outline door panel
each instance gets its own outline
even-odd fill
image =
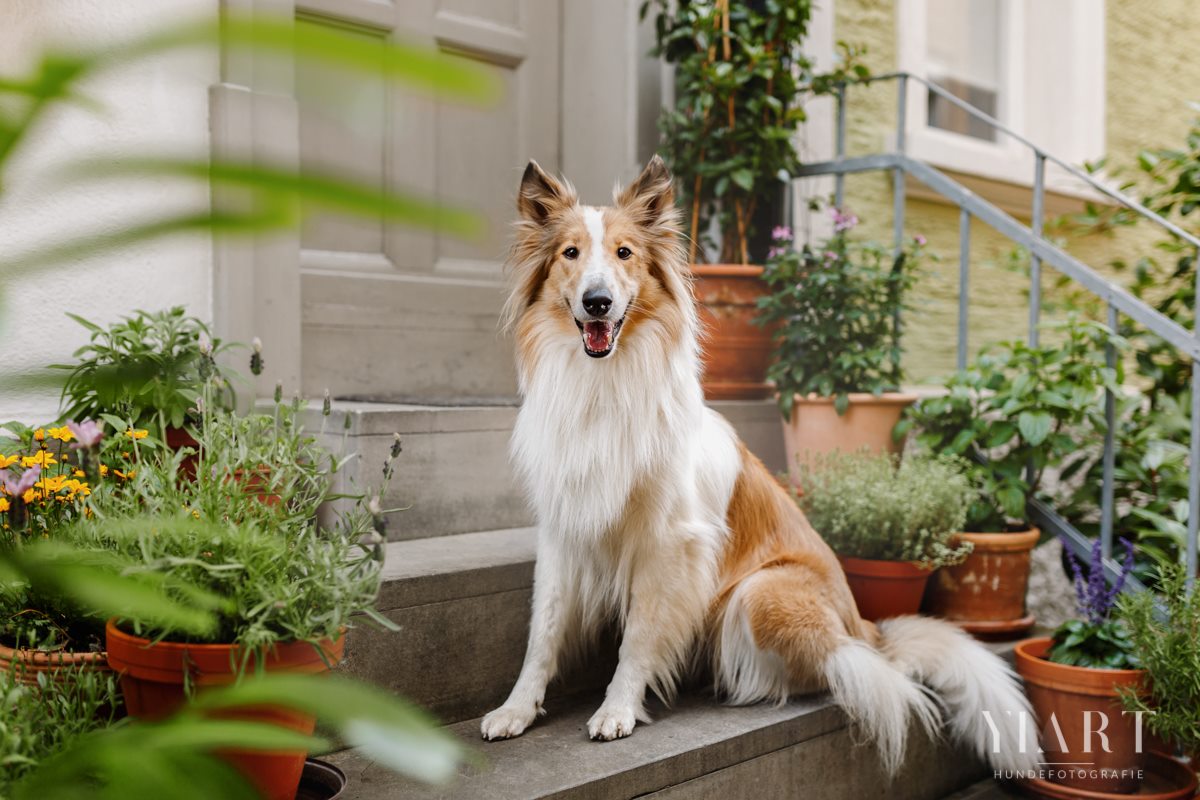
[[[366,80],[297,69],[302,167],[311,171],[332,169],[479,213],[488,223],[485,234],[467,243],[443,233],[326,216],[314,217],[303,232],[301,259],[303,388],[310,396],[329,388],[335,395],[412,400],[487,399],[516,395],[510,342],[498,335],[496,322],[503,299],[502,268],[517,181],[529,157],[551,170],[559,168],[559,18],[562,0],[404,0],[395,4],[374,0],[296,0],[300,24],[349,26],[356,36],[398,38],[427,45],[478,64],[497,75],[505,91],[490,107],[479,108],[384,87]],[[335,98],[336,118],[318,115],[307,100]]]

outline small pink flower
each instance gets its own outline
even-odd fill
[[[788,248],[782,247],[771,247],[768,252],[767,256],[768,260],[780,257],[786,254]]]
[[[776,226],[772,231],[772,240],[776,242],[785,241],[791,242],[792,238],[792,232],[790,228],[786,226]]]
[[[77,440],[69,446],[73,449],[89,449],[99,443],[103,437],[102,424],[90,419],[86,419],[79,423],[67,422],[66,425]]]
[[[824,254],[824,259],[827,261],[835,261],[838,257],[836,252],[832,251],[826,251]]]
[[[37,482],[41,471],[41,465],[36,465],[21,474],[19,478],[14,478],[8,470],[0,470],[0,490],[11,496],[20,497]]]
[[[916,234],[914,237],[914,240],[918,246],[925,246],[927,242],[926,237],[920,234]]]
[[[844,212],[836,208],[831,208],[830,210],[835,232],[843,232],[848,231],[855,227],[859,221],[858,217],[851,212],[847,211]]]

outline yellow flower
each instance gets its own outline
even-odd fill
[[[200,512],[197,510],[193,510],[191,513],[193,517],[194,518],[198,520],[199,518],[200,520]]]
[[[68,427],[63,426],[56,428],[51,428],[46,432],[49,436],[62,442],[68,442],[74,439],[74,435]]]
[[[0,513],[10,510],[10,504],[8,500],[4,497],[0,497]]]
[[[46,434],[45,430],[43,428],[39,428],[35,430],[33,436],[34,440],[39,441],[44,441]]]
[[[52,466],[58,463],[54,456],[46,451],[43,450],[31,456],[23,456],[21,459],[22,467],[27,468],[35,466],[41,466],[45,468]]]
[[[79,478],[85,477],[85,471],[76,469],[72,473],[74,477]]]
[[[148,434],[148,430],[136,430],[131,427],[126,430],[126,434],[131,438],[139,440],[146,438]]]
[[[102,477],[107,475],[109,471],[109,467],[106,465],[100,465],[99,472]]]
[[[132,479],[136,476],[136,470],[130,470],[127,472],[123,472],[115,468],[113,471],[117,476],[127,480]]]
[[[0,469],[6,468],[20,461],[22,456],[17,455],[7,456],[0,454]]]
[[[27,505],[42,497],[40,493],[33,488],[31,488],[26,491],[22,497],[23,500]]]

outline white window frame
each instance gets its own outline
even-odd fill
[[[1027,68],[1037,70],[1029,55],[1026,31],[1032,0],[1006,0],[1000,7],[1002,32],[997,117],[1001,123],[1065,160],[1076,163],[1101,157],[1105,146],[1105,67],[1104,4],[1088,0],[1064,0],[1067,27],[1074,35],[1069,56],[1076,75],[1096,75],[1098,79],[1070,94],[1074,107],[1068,109],[1039,107],[1037,99],[1026,94]],[[1033,185],[1034,157],[1029,149],[1001,131],[993,142],[930,126],[927,121],[928,89],[914,80],[907,89],[906,132],[908,155],[949,171],[1020,186]],[[898,0],[896,21],[898,69],[928,79],[926,47],[927,0]],[[1065,151],[1038,139],[1026,123],[1038,119],[1062,119],[1064,114],[1087,122],[1074,127]],[[1051,165],[1046,174],[1047,188],[1058,193],[1090,199],[1099,196]],[[1041,6],[1034,13],[1046,14],[1048,6]]]

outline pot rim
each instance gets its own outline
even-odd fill
[[[1103,669],[1059,664],[1044,657],[1052,642],[1051,636],[1027,638],[1013,645],[1017,671],[1025,681],[1040,686],[1070,693],[1108,697],[1117,697],[1116,687],[1139,686],[1145,679],[1147,674],[1145,669]]]
[[[885,392],[878,395],[867,392],[852,392],[848,394],[850,404],[871,405],[910,405],[920,399],[918,393],[899,391],[897,392]],[[824,396],[811,393],[807,395],[794,394],[794,406],[805,405],[831,405],[836,401],[836,396]]]
[[[19,662],[37,667],[51,667],[84,665],[105,661],[107,656],[106,652],[63,650],[65,651],[52,651],[29,648],[13,648],[0,643],[0,660],[6,660],[12,662]]]
[[[764,270],[762,266],[739,264],[688,264],[691,270],[697,277],[760,278]]]
[[[219,653],[239,649],[240,645],[233,643],[192,643],[167,640],[155,641],[126,632],[117,626],[116,619],[112,618],[106,622],[106,636],[114,638],[123,645],[143,650],[153,649],[170,650],[182,650],[205,653]],[[314,643],[298,640],[279,641],[267,648],[267,652],[284,648],[300,646],[312,647]],[[343,627],[337,639],[324,639],[318,643],[323,649],[332,650],[345,641],[346,629]]]
[[[880,559],[869,559],[837,554],[838,559],[842,566],[844,571],[852,571],[857,574],[891,579],[922,578],[928,577],[933,571],[916,562],[908,561],[896,561]]]
[[[1034,526],[1025,530],[1009,532],[957,532],[954,537],[974,543],[976,547],[975,552],[1022,552],[1031,550],[1036,546],[1041,534],[1040,529]]]

